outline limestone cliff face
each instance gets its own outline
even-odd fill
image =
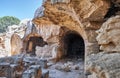
[[[120,23],[119,25],[120,21],[120,16],[116,16],[114,17],[113,17],[109,19],[104,23],[103,24],[101,28],[97,31],[98,35],[97,38],[98,44],[102,45],[100,47],[101,51],[102,50],[110,52],[115,51],[113,52],[120,51],[120,37],[119,39],[120,35],[120,25],[119,27]]]
[[[91,73],[91,75],[87,77],[90,78],[119,78],[120,76],[120,60],[119,62],[120,52],[119,54],[120,50],[120,24],[119,25],[120,21],[120,16],[114,16],[116,17],[112,17],[107,20],[107,21],[103,23],[100,29],[96,31],[98,34],[96,38],[98,43],[100,46],[100,50],[105,51],[100,53],[94,54],[92,54],[87,57],[86,58],[86,67],[85,65],[87,72]]]
[[[84,49],[85,47],[85,51],[83,56],[85,59],[85,69],[87,77],[88,78],[120,78],[120,60],[119,62],[120,56],[120,28],[119,24],[120,20],[120,1],[118,0],[43,0],[43,5],[36,10],[35,15],[32,21],[34,22],[29,21],[19,24],[24,27],[21,27],[15,26],[8,28],[10,32],[7,32],[5,35],[6,39],[5,43],[10,43],[8,44],[12,47],[7,47],[10,52],[10,48],[13,55],[19,54],[22,52],[30,53],[30,52],[37,56],[42,58],[47,57],[51,59],[59,60],[61,57],[67,54],[66,48],[70,47],[65,44],[70,43],[70,41],[64,40],[70,38],[65,36],[68,35],[72,33],[72,35],[76,35],[78,36],[73,38],[80,38],[80,41],[82,41],[83,45],[79,41],[76,47],[83,47],[78,49]],[[0,44],[3,48],[7,46],[9,45],[3,46],[2,40],[3,42],[4,40],[1,36],[0,39]],[[71,46],[75,46],[77,42],[75,41],[76,43]]]
[[[120,68],[119,63],[120,65],[119,58],[119,53],[111,53],[112,51],[116,52],[120,51],[119,42],[120,44],[119,38],[120,34],[119,33],[120,30],[119,30],[120,4],[119,6],[120,1],[118,0],[44,0],[44,2],[42,6],[36,10],[35,14],[35,18],[33,20],[34,24],[36,24],[37,31],[45,31],[44,28],[47,29],[52,29],[52,27],[57,28],[57,27],[59,28],[51,31],[53,31],[51,34],[50,30],[45,30],[49,32],[41,33],[39,33],[47,42],[54,44],[54,42],[58,44],[57,46],[58,46],[59,51],[63,51],[60,49],[63,48],[61,42],[62,44],[61,37],[63,37],[66,33],[68,31],[74,31],[80,34],[84,40],[85,46],[85,56],[86,54],[85,61],[86,61],[85,66],[87,72],[89,72],[88,77],[89,78],[118,78],[120,77],[119,68]],[[56,31],[60,33],[58,34],[56,34],[55,36]],[[101,53],[100,50],[104,51],[104,53]],[[50,34],[49,35],[45,37],[46,34]],[[109,52],[110,54],[106,53]],[[99,46],[100,44],[100,48]]]
[[[94,53],[98,52],[99,48],[98,50],[99,47],[97,43],[96,38],[97,34],[94,32],[98,29],[99,29],[104,20],[104,16],[105,16],[107,12],[109,7],[110,7],[110,1],[106,0],[74,0],[46,0],[41,7],[36,10],[35,15],[35,19],[34,17],[33,21],[36,25],[37,28],[42,29],[41,27],[43,26],[45,27],[47,25],[55,25],[61,27],[65,27],[72,31],[75,31],[79,33],[83,38],[85,42],[86,46],[86,52],[90,52],[86,54]],[[56,31],[58,31],[57,29]]]
[[[106,52],[102,52],[100,53],[91,55],[86,58],[86,63],[85,68],[86,66],[87,73],[89,73],[89,74],[88,78],[119,78],[120,76],[120,67],[119,69],[120,65],[120,59],[119,61],[120,57],[120,53],[115,53],[107,54]]]

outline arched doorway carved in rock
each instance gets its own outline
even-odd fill
[[[67,31],[64,35],[62,39],[63,41],[63,52],[64,50],[65,57],[74,58],[80,58],[84,59],[85,53],[85,45],[84,40],[81,36],[80,34],[75,31]]]
[[[47,45],[47,41],[46,43],[41,36],[32,36],[28,38],[26,45],[26,52],[32,54],[33,55],[37,55],[35,54],[36,48],[36,46],[44,47],[42,46]]]
[[[66,65],[71,64],[71,67],[72,71],[74,71],[74,69],[72,69],[72,67],[77,66],[78,68],[78,70],[76,70],[81,72],[81,76],[79,77],[84,78],[85,75],[84,74],[85,70],[84,72],[85,68],[84,66],[85,64],[85,41],[81,35],[76,31],[72,30],[65,30],[64,35],[63,33],[62,38],[61,42],[62,40],[61,44],[63,51],[62,51],[64,55],[63,61],[64,60],[63,62],[66,61],[64,62],[66,63],[62,63]],[[75,73],[78,74],[80,73]]]

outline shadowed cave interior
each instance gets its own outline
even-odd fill
[[[119,13],[120,9],[120,3],[117,4],[113,3],[115,1],[112,2],[111,0],[111,5],[109,9],[108,10],[108,11],[104,17],[105,19],[108,18],[109,18],[116,15],[118,11]]]
[[[42,37],[33,36],[35,37],[30,37],[27,43],[27,48],[26,49],[27,53],[30,53],[32,55],[36,55],[35,52],[36,45],[37,46],[44,47],[42,46],[47,45],[47,42],[44,41]]]
[[[77,33],[75,32],[69,32],[71,33],[67,33],[64,37],[64,48],[66,55],[65,56],[69,58],[80,58],[84,59],[85,46],[83,38]]]

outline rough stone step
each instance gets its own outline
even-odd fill
[[[43,68],[47,68],[48,67],[47,64],[48,61],[45,59],[41,59],[37,61],[36,64],[37,65],[39,65]]]
[[[42,77],[40,78],[49,78],[49,71],[46,69],[42,69]]]
[[[35,73],[34,72],[36,71],[32,70],[26,70],[24,73],[23,71],[22,78],[35,78]]]
[[[33,65],[29,67],[30,71],[31,69],[35,70],[35,78],[41,78],[42,74],[41,66],[39,65]]]
[[[0,63],[0,77],[12,78],[11,77],[11,69],[10,71],[11,67],[10,69],[10,63]]]
[[[29,67],[29,69],[24,72],[23,73],[22,78],[41,78],[41,76],[42,74],[40,65],[33,65]]]

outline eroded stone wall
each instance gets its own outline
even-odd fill
[[[120,62],[119,60],[120,42],[119,38],[120,34],[119,26],[120,16],[119,11],[120,9],[119,0],[44,0],[44,2],[42,6],[36,10],[35,15],[34,19],[33,17],[33,22],[29,22],[23,38],[23,52],[26,52],[26,47],[29,46],[27,43],[28,42],[30,37],[42,37],[45,42],[47,42],[47,45],[43,46],[36,46],[35,48],[35,52],[37,56],[42,58],[47,57],[51,57],[55,59],[59,59],[66,54],[63,52],[65,51],[64,47],[65,43],[62,39],[68,31],[72,31],[76,32],[83,38],[85,46],[85,66],[86,74],[88,78],[119,78],[120,74]]]
[[[119,39],[120,33],[119,35],[120,29],[119,31],[120,25],[119,27],[120,16],[115,16],[110,18],[105,22],[103,23],[100,29],[96,31],[98,34],[97,39],[98,43],[100,46],[100,48],[101,52],[97,54],[93,54],[87,57],[86,58],[86,67],[85,65],[86,69],[88,75],[89,74],[88,78],[119,78],[120,76],[120,68],[119,70],[120,64],[119,58],[120,52],[119,54],[120,50],[119,50],[120,48],[119,43],[120,43]]]
[[[36,14],[35,12],[35,17],[33,20],[33,21],[37,26],[42,25],[52,25],[50,24],[56,25],[61,27],[65,27],[72,31],[75,31],[81,35],[84,40],[85,44],[85,66],[86,74],[88,78],[119,78],[119,68],[118,70],[120,62],[119,61],[119,53],[116,53],[117,52],[119,52],[119,16],[115,16],[118,15],[119,15],[119,11],[120,9],[119,4],[119,0],[46,0],[42,6],[43,9],[37,9]],[[112,62],[116,60],[118,60],[116,62]],[[37,13],[41,13],[40,15]],[[115,52],[115,54],[113,53],[114,52]]]
[[[119,41],[120,37],[119,39],[120,34],[119,31],[120,33],[120,28],[119,24],[120,20],[120,16],[114,16],[116,17],[112,17],[109,19],[104,23],[103,24],[99,30],[95,32],[99,33],[98,34],[97,39],[99,45],[100,43],[100,49],[104,51],[111,52],[113,52],[120,51],[120,39]]]
[[[62,27],[66,27],[71,30],[74,31],[78,32],[83,38],[85,42],[85,49],[86,55],[88,55],[92,53],[97,53],[99,51],[99,47],[97,43],[96,38],[97,34],[95,33],[96,29],[99,29],[101,24],[104,19],[104,17],[107,12],[110,5],[110,2],[106,0],[95,0],[91,1],[87,0],[66,0],[68,1],[64,0],[48,0],[40,7],[45,9],[37,9],[35,13],[35,18],[33,20],[34,23],[39,26],[40,25],[49,25],[53,24],[54,25],[58,25]],[[43,14],[40,14],[41,13]]]

